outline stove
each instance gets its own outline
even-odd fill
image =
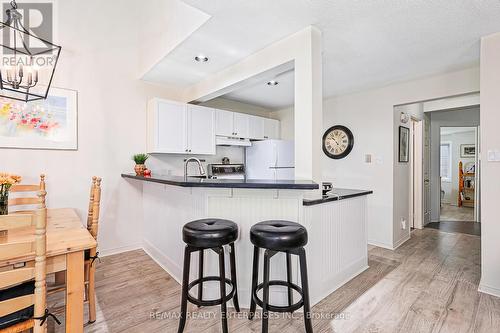
[[[245,168],[243,164],[210,164],[207,166],[208,172],[208,177],[214,179],[245,179]]]

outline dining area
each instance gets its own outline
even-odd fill
[[[75,208],[63,208],[47,207],[47,199],[50,195],[50,189],[46,185],[46,176],[41,174],[39,184],[24,184],[20,175],[0,173],[0,332],[5,333],[32,331],[37,332],[47,332],[47,327],[65,323],[62,331],[74,333],[83,332],[85,325],[91,325],[96,319],[95,275],[96,261],[98,257],[97,247],[101,194],[101,178],[93,177],[91,181],[86,221],[82,221]],[[46,299],[56,296],[64,299],[62,309],[53,309]]]

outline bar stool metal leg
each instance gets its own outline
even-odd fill
[[[202,248],[199,252],[199,268],[198,266],[199,274],[199,278],[201,281],[203,277],[204,259],[204,251]],[[203,282],[200,282],[198,286],[198,299],[200,300],[204,299],[202,298],[203,294]],[[200,308],[200,305],[198,305],[198,308]]]
[[[310,302],[309,295],[308,280],[307,271],[306,254],[304,248],[301,248],[298,250],[300,262],[301,279],[303,294],[304,312],[304,316],[305,328],[307,333],[313,333],[311,318]]]
[[[178,333],[182,333],[184,329],[186,323],[187,313],[187,299],[189,279],[189,273],[191,253],[192,252],[190,247],[186,245],[185,250],[184,257],[183,278],[181,296],[180,320],[178,329]]]
[[[231,253],[230,254],[231,277],[231,279],[232,283],[233,281],[233,287],[234,291],[233,302],[236,312],[240,312],[239,302],[238,298],[237,289],[237,277],[236,273],[235,248],[234,243],[231,243],[230,246]]]
[[[264,254],[264,265],[263,288],[263,295],[262,318],[262,333],[268,333],[268,319],[269,313],[268,314],[269,293],[269,280],[270,260],[271,256],[269,250],[266,250]]]
[[[288,251],[286,254],[287,278],[287,281],[289,284],[292,283],[292,279],[291,262],[291,255]],[[288,304],[290,307],[293,303],[293,289],[289,287],[288,288]]]
[[[252,278],[251,293],[252,291],[250,309],[249,315],[249,319],[252,320],[254,317],[256,309],[256,303],[253,297],[253,291],[256,290],[258,284],[259,262],[259,248],[256,246],[254,246],[253,265],[252,274]]]
[[[228,333],[227,318],[227,308],[225,299],[226,297],[226,291],[225,270],[225,266],[224,251],[223,247],[219,247],[217,251],[219,255],[219,265],[220,287],[220,293],[222,301],[221,307],[222,329],[223,333]]]

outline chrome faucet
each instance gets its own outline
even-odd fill
[[[187,159],[186,160],[184,166],[184,177],[187,178],[188,176],[188,166],[189,162],[196,162],[198,165],[200,176],[206,176],[206,174],[202,164],[200,160],[196,158],[192,157]]]

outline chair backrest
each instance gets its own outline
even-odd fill
[[[93,237],[94,237],[97,241],[100,210],[101,188],[101,183],[102,179],[94,176],[92,179],[92,183],[90,191],[90,197],[88,213],[87,220],[87,228]]]
[[[8,289],[26,282],[34,280],[34,293],[12,298],[0,302],[0,317],[8,315],[29,307],[34,305],[34,317],[38,318],[43,317],[46,307],[46,242],[47,212],[45,207],[35,210],[33,214],[13,215],[0,216],[0,222],[6,229],[11,230],[18,228],[32,226],[33,227],[33,237],[25,241],[9,241],[7,236],[5,242],[0,242],[0,261],[8,261],[12,263],[18,262],[19,258],[26,258],[34,255],[35,260],[34,267],[31,265],[26,265],[22,268],[5,270],[0,271],[0,290]],[[40,320],[34,320],[34,333],[46,332],[46,324],[40,326]],[[40,192],[39,196],[43,196]]]
[[[42,198],[34,195],[40,191],[46,192],[45,175],[41,173],[40,178],[40,183],[37,185],[28,185],[22,184],[14,185],[10,188],[9,201],[9,211],[15,212],[16,211],[30,212],[31,213],[33,212],[33,208],[46,208],[45,195]],[[33,193],[33,197],[29,197],[29,193]]]

